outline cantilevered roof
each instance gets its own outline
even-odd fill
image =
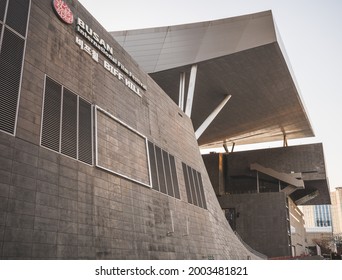
[[[199,145],[220,145],[224,142],[234,142],[238,144],[244,144],[279,140],[299,138],[314,136],[312,128],[293,75],[274,23],[271,11],[254,14],[219,20],[173,26],[116,32],[112,32],[113,36],[138,63],[164,90],[178,105],[179,101],[180,75],[184,72],[186,77],[185,96],[186,101],[190,73],[192,65],[197,65],[197,72],[191,116],[195,131],[228,95],[232,97],[198,139]]]

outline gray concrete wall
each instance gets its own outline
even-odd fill
[[[50,1],[32,0],[31,8],[16,135],[10,135],[0,132],[0,258],[5,259],[231,259],[245,259],[249,256],[253,257],[242,245],[231,230],[222,212],[212,187],[199,151],[191,122],[174,103],[110,36],[84,9],[76,0],[72,7],[75,17],[81,17],[108,42],[114,47],[115,56],[147,86],[147,90],[142,92],[142,98],[136,95],[102,66],[103,57],[100,53],[100,64],[96,62],[75,43],[75,27],[62,23],[53,12]],[[147,137],[153,143],[175,156],[181,199],[176,199],[100,169],[92,165],[88,165],[40,146],[41,119],[45,74],[88,101],[99,106]],[[201,172],[208,210],[188,204],[182,172],[182,162]]]
[[[258,163],[262,165],[273,169],[279,172],[289,173],[294,172],[302,172],[303,180],[322,180],[326,179],[325,163],[324,158],[323,147],[321,143],[304,145],[284,147],[247,151],[228,154],[229,175],[236,175],[247,174],[247,172],[251,172],[249,169],[250,164],[254,163]]]
[[[257,194],[239,194],[222,196],[218,198],[222,208],[235,208],[237,216],[236,219],[236,230],[244,241],[255,250],[269,257],[291,256],[291,248],[287,245],[289,244],[287,223],[286,204],[286,198],[284,193],[261,193]]]

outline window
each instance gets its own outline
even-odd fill
[[[28,16],[30,4],[30,0],[1,0],[0,3],[0,130],[4,131],[10,134],[14,135],[15,131],[19,98],[19,94],[21,82],[25,44],[26,39]]]
[[[153,189],[173,197],[180,199],[180,195],[177,174],[175,160],[174,156],[163,150],[149,141],[148,143],[150,163],[151,167],[152,187]]]
[[[192,168],[184,163],[182,163],[182,166],[185,184],[188,201],[190,203],[205,209],[207,209],[202,180],[201,173]]]
[[[46,76],[42,123],[41,138],[41,145],[52,150],[89,164],[93,164],[92,139],[92,108],[91,104],[87,102],[60,84]]]

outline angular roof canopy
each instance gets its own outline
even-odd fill
[[[204,146],[220,146],[224,143],[248,144],[262,142],[309,137],[314,136],[310,122],[301,98],[275,26],[271,11],[219,20],[174,26],[115,32],[110,33],[137,62],[161,87],[175,102],[179,104],[181,73],[185,73],[185,95],[184,100],[190,99],[185,106],[192,104],[191,118],[196,131],[227,96],[231,95],[230,99],[217,114],[198,139],[199,145]],[[191,100],[191,93],[187,94],[189,88],[193,89],[190,79],[191,67],[197,64],[197,74],[195,78],[193,98]]]

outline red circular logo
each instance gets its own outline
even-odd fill
[[[74,20],[74,17],[72,12],[66,3],[62,0],[53,0],[52,5],[53,3],[53,7],[56,13],[61,20],[68,24],[72,24]]]

